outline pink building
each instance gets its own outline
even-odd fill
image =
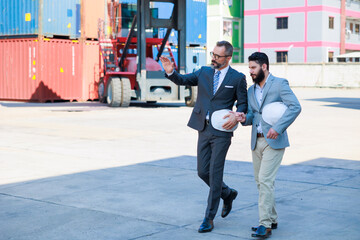
[[[360,51],[360,0],[249,0],[245,0],[244,23],[244,50],[245,60],[252,52],[259,51],[265,52],[269,57],[270,63],[281,62],[295,62],[299,63],[306,62],[332,62],[337,55]],[[354,58],[349,60],[358,62],[360,58]]]

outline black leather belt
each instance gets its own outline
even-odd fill
[[[263,133],[257,133],[257,137],[264,137]]]

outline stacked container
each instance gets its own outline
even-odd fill
[[[98,29],[98,18],[104,19],[104,0],[95,0],[89,1],[81,0],[0,0],[0,56],[0,99],[25,100],[37,101],[72,100],[82,101],[97,98],[98,66],[99,62]]]
[[[207,7],[206,0],[186,0],[186,68],[186,72],[189,73],[194,71],[198,69],[202,66],[206,65],[206,56],[207,34]],[[169,3],[154,2],[152,7],[156,10],[159,19],[169,19],[173,10],[173,4]],[[174,46],[172,52],[177,56],[178,34],[177,30],[172,30],[168,42]],[[159,38],[164,38],[167,29],[159,29],[158,31]],[[178,60],[176,56],[174,60]]]
[[[186,46],[206,46],[207,7],[206,0],[186,0]],[[173,9],[173,4],[169,3],[155,2],[153,4],[153,9],[157,9],[158,14],[158,18],[163,19],[170,19]],[[178,34],[176,30],[172,30],[168,42],[178,46]],[[162,38],[166,35],[166,29],[159,29],[159,37]]]

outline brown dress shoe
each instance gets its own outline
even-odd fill
[[[221,217],[225,218],[230,212],[232,208],[232,203],[236,198],[238,194],[237,190],[231,189],[230,195],[225,199],[224,200],[221,216]]]

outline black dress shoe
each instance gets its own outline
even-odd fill
[[[209,218],[204,218],[204,219],[198,231],[199,233],[203,233],[212,231],[212,230],[214,227],[213,220],[207,219]]]
[[[271,226],[272,231],[273,229],[277,229],[278,224],[276,223],[272,223]],[[257,231],[258,227],[256,226],[257,227],[252,227],[252,231]]]
[[[265,226],[261,225],[257,228],[257,231],[251,235],[252,237],[265,238],[269,237],[270,236],[272,232],[271,228],[266,228]]]
[[[221,216],[221,217],[225,218],[230,212],[232,208],[232,204],[233,200],[235,200],[238,194],[237,190],[231,189],[230,195],[225,199],[224,200]]]

